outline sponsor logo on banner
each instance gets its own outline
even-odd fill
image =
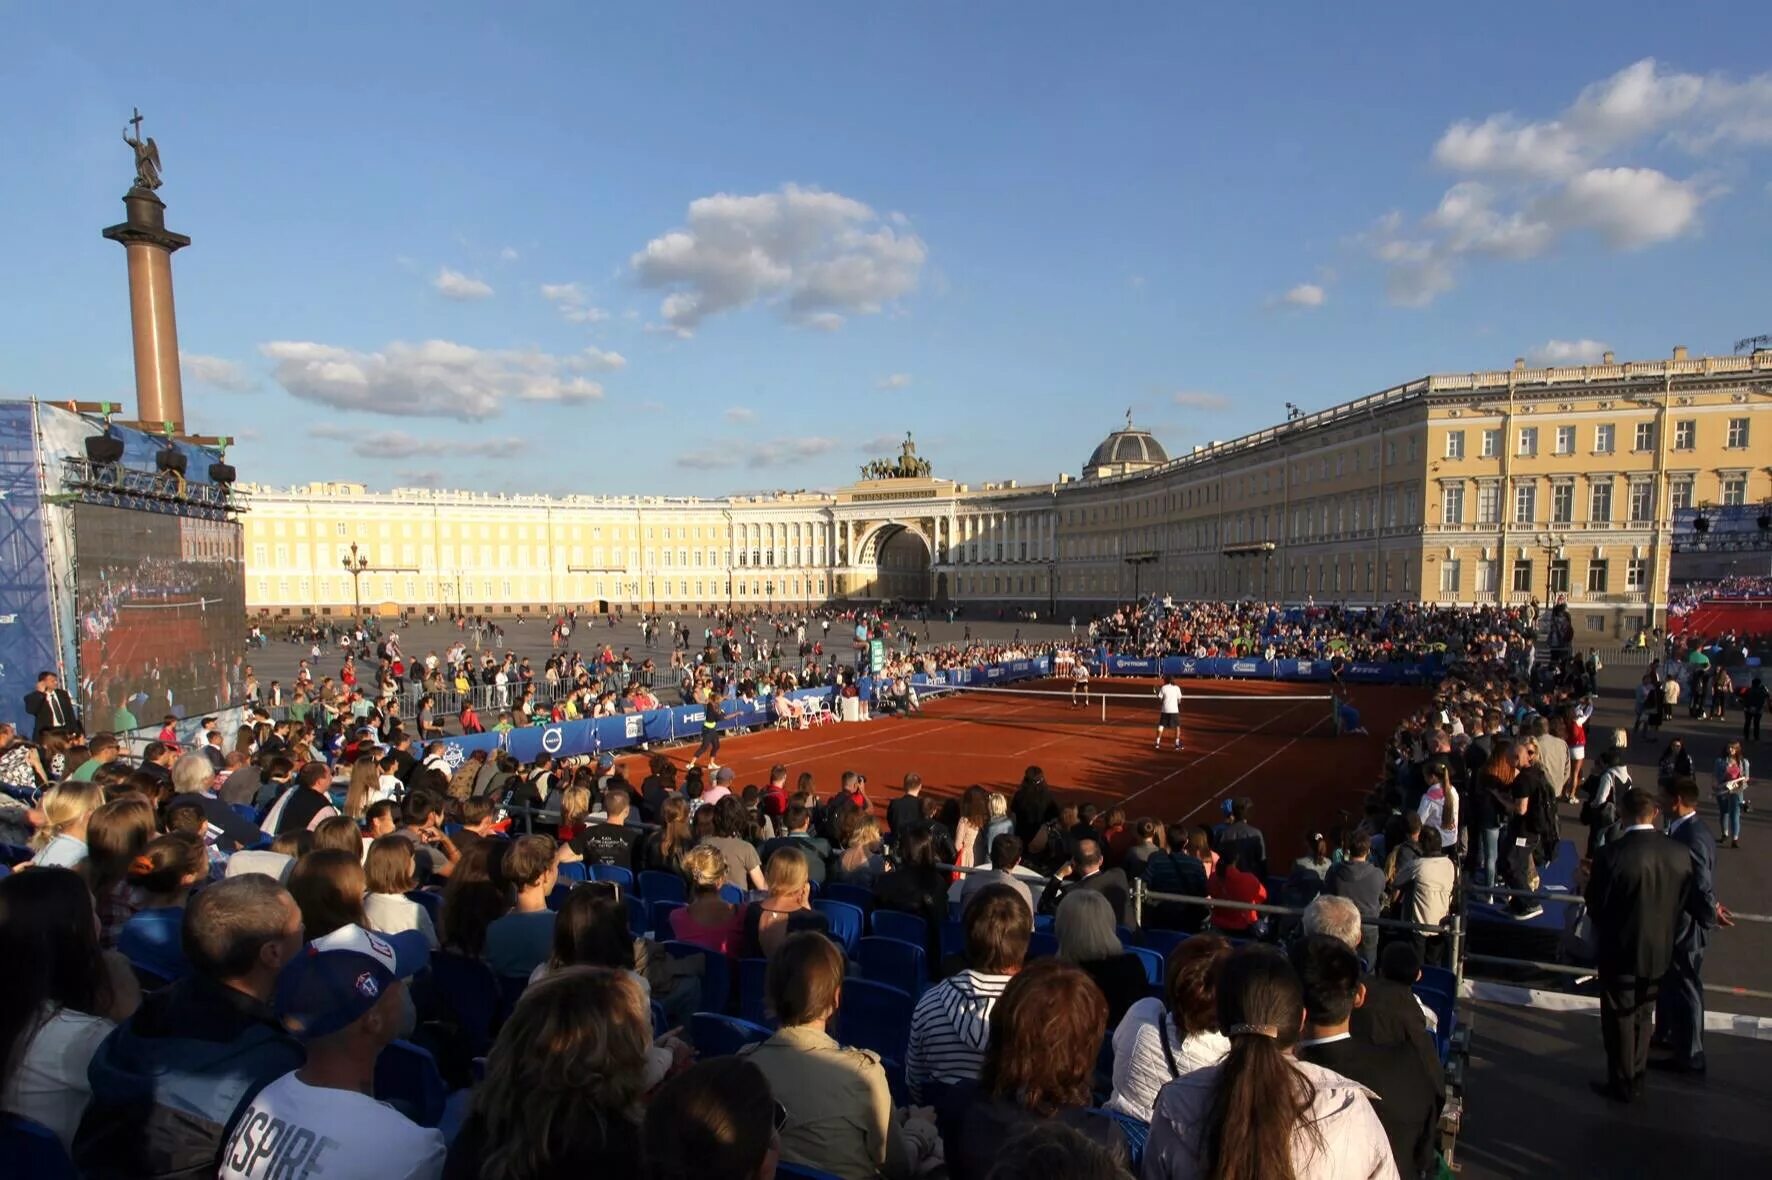
[[[1197,666],[1197,661],[1193,659],[1184,659],[1181,663],[1181,674],[1191,676],[1196,674]]]
[[[1259,673],[1259,666],[1257,663],[1245,661],[1234,661],[1231,666],[1232,673],[1251,674]]]
[[[986,669],[987,678],[992,679],[997,679],[1001,677],[1004,671],[1001,667],[995,666],[991,666]]]
[[[1299,660],[1295,662],[1296,666],[1296,670],[1299,675],[1308,675],[1312,674],[1313,668],[1313,662],[1306,660]]]
[[[643,738],[644,734],[644,715],[636,713],[624,715],[624,737],[631,739]]]
[[[684,714],[681,721],[686,724],[700,724],[705,718],[705,709],[694,709]]]
[[[563,744],[563,729],[559,726],[551,726],[543,730],[540,743],[542,749],[551,755],[559,752]]]
[[[466,759],[463,749],[458,745],[452,743],[446,745],[443,752],[443,758],[452,773],[458,770]]]

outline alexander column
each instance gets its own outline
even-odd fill
[[[122,137],[135,154],[136,180],[124,197],[126,222],[103,229],[103,236],[126,247],[139,423],[145,431],[180,433],[184,430],[182,388],[170,261],[173,252],[190,244],[190,237],[167,230],[164,223],[165,204],[154,193],[161,183],[159,152],[153,138],[140,138],[142,117],[136,109]]]

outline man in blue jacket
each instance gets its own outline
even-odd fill
[[[214,1178],[228,1125],[264,1085],[304,1064],[305,1052],[278,1022],[270,1005],[281,968],[301,951],[304,931],[300,912],[287,890],[270,877],[250,873],[208,886],[190,898],[181,941],[194,974],[147,996],[136,1013],[104,1039],[88,1068],[92,1097],[72,1147],[77,1170],[89,1180],[196,1180]]]
[[[1706,1068],[1703,1046],[1704,1004],[1701,971],[1710,931],[1716,927],[1734,925],[1729,911],[1715,896],[1715,866],[1717,842],[1709,827],[1696,817],[1699,787],[1692,777],[1673,778],[1663,789],[1663,809],[1668,818],[1667,835],[1687,847],[1692,861],[1693,884],[1688,907],[1680,914],[1675,934],[1672,965],[1661,985],[1655,1013],[1655,1032],[1650,1048],[1671,1051],[1671,1057],[1650,1057],[1650,1067],[1680,1073],[1702,1075]]]

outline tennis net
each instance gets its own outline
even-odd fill
[[[928,685],[916,688],[918,713],[929,718],[1040,728],[1075,726],[1082,730],[1099,728],[1155,730],[1160,715],[1155,689],[1116,686],[1108,688],[956,686]],[[1315,692],[1242,694],[1228,693],[1183,693],[1180,714],[1183,731],[1191,736],[1212,732],[1272,732],[1292,734],[1331,734],[1341,729],[1342,707],[1331,693]]]

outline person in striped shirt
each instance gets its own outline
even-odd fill
[[[979,891],[969,902],[964,913],[966,968],[932,987],[919,999],[912,1016],[905,1064],[907,1085],[914,1103],[935,1102],[939,1088],[977,1079],[982,1066],[989,1035],[989,1021],[994,1005],[1024,961],[1032,932],[1032,914],[1024,898],[1008,885],[991,885]]]

